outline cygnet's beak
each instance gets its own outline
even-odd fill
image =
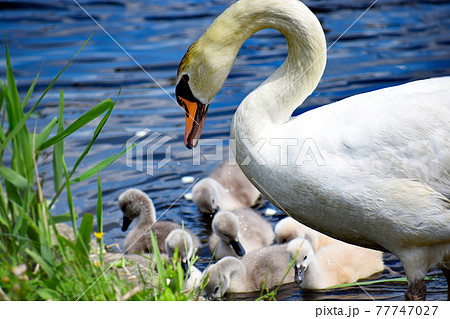
[[[300,266],[294,265],[295,275],[294,274],[295,280],[295,282],[300,286],[304,279],[304,272],[306,268],[305,266],[301,265]]]
[[[201,134],[204,124],[209,105],[210,104],[206,105],[195,98],[190,89],[188,82],[188,78],[182,77],[180,81],[176,87],[176,92],[177,100],[178,104],[184,108],[185,112],[186,122],[184,142],[186,147],[190,149],[194,148],[197,144]]]
[[[123,216],[123,220],[122,231],[125,232],[128,228],[132,221],[131,219],[126,216]]]
[[[189,266],[187,262],[188,261],[182,261],[181,264],[181,266],[183,270],[184,274],[184,278],[187,279],[189,276],[189,271],[188,273],[189,267]]]
[[[229,243],[232,247],[236,254],[240,257],[244,256],[245,254],[245,250],[238,240],[230,240]]]

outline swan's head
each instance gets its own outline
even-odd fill
[[[209,299],[215,300],[219,299],[227,292],[230,287],[231,281],[232,276],[241,261],[234,257],[227,256],[218,261],[217,263],[210,266],[206,269],[203,278],[206,278],[207,282],[204,291]]]
[[[305,238],[305,232],[297,221],[290,217],[286,217],[278,222],[275,227],[275,231],[276,239],[278,244],[283,244],[288,243],[292,240],[296,238]]]
[[[287,251],[291,259],[294,260],[295,281],[299,286],[303,281],[305,272],[312,261],[315,257],[313,248],[309,242],[309,241],[302,238],[296,238],[291,241],[287,246]]]
[[[183,268],[185,275],[188,274],[189,261],[193,254],[193,245],[192,238],[189,233],[182,229],[175,229],[170,232],[165,241],[165,247],[168,255],[171,259],[174,255],[176,250],[178,251],[178,255],[181,261],[181,264]]]
[[[155,210],[153,204],[151,200],[145,193],[138,189],[131,188],[127,190],[120,195],[118,199],[119,205],[123,213],[123,220],[122,231],[126,231],[133,220],[141,215],[141,213],[149,213],[153,215],[155,214]]]
[[[241,244],[239,240],[239,236],[240,232],[239,227],[239,221],[235,215],[231,212],[225,211],[219,211],[214,217],[212,223],[212,228],[214,233],[220,238],[229,244],[235,252],[237,256],[241,257],[245,254],[245,250]]]
[[[178,70],[176,90],[177,103],[185,109],[186,125],[184,142],[187,148],[192,148],[196,146],[200,137],[210,103],[213,98],[222,87],[229,73],[234,60],[230,61],[230,58],[207,41],[201,38],[192,44],[181,61]]]
[[[220,208],[220,204],[222,200],[222,192],[226,190],[215,179],[207,177],[203,179],[196,183],[192,190],[193,196],[193,201],[201,213],[211,214],[215,214]]]

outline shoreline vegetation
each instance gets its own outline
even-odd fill
[[[39,132],[28,130],[27,121],[50,89],[87,43],[89,39],[51,82],[33,106],[28,105],[39,75],[38,73],[25,96],[21,101],[14,77],[7,42],[5,37],[6,57],[6,82],[1,81],[0,104],[1,109],[0,154],[0,300],[6,301],[11,300],[196,300],[199,294],[183,291],[184,277],[180,262],[177,258],[165,263],[157,252],[153,270],[126,259],[122,254],[110,254],[104,250],[103,229],[102,192],[99,172],[133,147],[124,148],[81,174],[76,175],[77,169],[93,145],[114,108],[116,101],[105,99],[82,115],[68,127],[64,127],[64,91],[60,92],[58,117],[53,119]],[[78,226],[79,213],[74,210],[71,185],[97,175],[98,195],[96,215],[84,213]],[[101,118],[91,140],[72,168],[66,166],[64,158],[64,142],[66,138],[96,118]],[[52,165],[54,196],[50,198],[43,197],[44,179],[40,176],[39,158],[44,155],[52,157]],[[50,211],[60,194],[66,192],[68,213],[52,216]],[[93,229],[95,217],[97,228]],[[141,284],[150,282],[155,285]]]

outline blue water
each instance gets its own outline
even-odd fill
[[[132,165],[127,166],[123,157],[100,174],[103,185],[106,242],[122,244],[125,235],[120,231],[121,213],[117,204],[117,196],[128,187],[137,187],[147,192],[154,202],[159,215],[166,211],[162,218],[181,222],[198,234],[205,245],[210,231],[209,220],[199,214],[193,204],[182,197],[189,185],[180,182],[182,176],[205,177],[219,162],[202,160],[200,165],[193,165],[193,153],[183,146],[184,113],[173,100],[177,66],[189,45],[198,38],[216,16],[233,2],[229,0],[203,1],[199,0],[107,1],[78,1],[86,13],[73,1],[0,1],[0,30],[6,35],[20,92],[24,95],[36,74],[41,70],[36,92],[41,93],[53,78],[93,32],[91,40],[59,80],[38,109],[38,130],[57,115],[59,90],[64,90],[66,111],[65,116],[66,126],[91,107],[107,97],[115,99],[122,88],[116,107],[102,133],[80,169],[85,170],[115,152],[130,138],[143,129],[161,133],[171,139],[154,153],[155,164],[166,157],[165,152],[169,149],[170,161],[151,175],[136,169],[140,158],[134,153]],[[318,16],[324,28],[329,46],[327,68],[318,88],[296,113],[359,93],[428,77],[450,75],[450,3],[446,1],[380,0],[368,11],[342,36],[349,27],[374,1],[329,0],[331,1],[304,1]],[[280,34],[270,29],[256,34],[245,43],[224,87],[214,99],[202,137],[206,139],[227,139],[232,116],[239,102],[283,62],[287,52],[286,42]],[[402,300],[406,285],[402,283],[389,283],[360,288],[352,288],[314,292],[302,292],[294,285],[282,286],[278,297],[283,300]],[[76,208],[80,215],[86,212],[96,213],[96,182],[93,178],[73,186]],[[92,136],[96,123],[67,139],[65,153],[70,168]],[[446,281],[438,269],[429,271],[435,280],[428,283],[428,300],[446,300]],[[404,275],[400,262],[393,256],[386,254],[385,262],[394,270]],[[5,48],[2,40],[0,46],[0,76],[5,80]],[[198,266],[201,270],[207,265],[209,254],[206,245],[201,250]],[[54,214],[64,213],[66,209],[64,195],[53,209]],[[268,220],[274,224],[284,216],[279,212]],[[256,295],[244,294],[232,298],[252,299]],[[45,191],[49,197],[52,193],[52,183],[48,182]],[[392,278],[387,271],[373,278]],[[51,166],[48,158],[41,163],[45,169]],[[201,149],[207,154],[213,153],[214,147]],[[47,173],[45,179],[51,182],[51,176]],[[150,159],[144,156],[143,165]],[[264,207],[274,207],[268,202]],[[93,20],[102,25],[103,31]]]

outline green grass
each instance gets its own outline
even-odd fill
[[[6,58],[6,81],[1,79],[0,104],[1,127],[0,132],[0,300],[119,300],[123,299],[138,300],[189,300],[195,298],[194,294],[183,292],[183,276],[180,272],[181,266],[179,261],[163,264],[159,257],[157,280],[161,283],[159,288],[137,289],[135,284],[118,274],[116,265],[106,271],[110,267],[103,264],[103,224],[102,193],[99,172],[112,163],[131,148],[124,148],[77,176],[77,169],[91,149],[114,108],[116,102],[108,98],[100,102],[68,126],[64,128],[64,91],[60,92],[58,117],[51,119],[40,132],[30,131],[27,125],[31,115],[62,73],[87,43],[87,41],[48,86],[33,105],[29,105],[39,73],[31,84],[29,89],[21,100],[15,81],[7,43],[5,38]],[[79,215],[74,209],[71,185],[85,180],[97,174],[98,196],[96,216],[97,222],[97,243],[98,259],[93,259],[91,254],[95,247],[90,247],[94,229],[94,215],[85,213],[78,226]],[[99,117],[101,118],[89,143],[71,168],[67,168],[64,157],[65,139]],[[44,181],[40,177],[39,157],[51,153],[54,195],[50,198],[43,198]],[[62,212],[53,217],[50,210],[60,194],[66,192],[68,213]],[[70,222],[73,232],[73,240],[59,235],[56,224],[62,222]]]

